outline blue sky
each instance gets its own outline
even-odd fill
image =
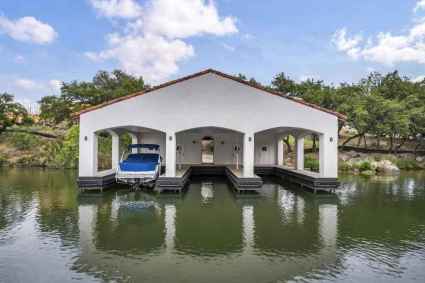
[[[142,75],[151,85],[211,67],[231,74],[242,73],[268,84],[278,72],[286,72],[292,79],[301,80],[310,77],[335,83],[356,81],[372,70],[386,72],[396,69],[413,79],[425,75],[425,0],[359,0],[353,1],[331,0],[326,1],[308,0],[291,1],[281,0],[256,1],[230,0],[119,0],[39,0],[35,1],[19,0],[2,0],[0,4],[0,92],[6,91],[14,94],[17,99],[26,103],[34,102],[44,95],[58,94],[59,81],[90,80],[98,70],[123,69],[136,75]]]

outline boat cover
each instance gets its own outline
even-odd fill
[[[154,171],[159,162],[159,154],[153,153],[145,153],[141,154],[130,154],[127,158],[127,159],[121,162],[120,165],[120,170],[123,171],[137,172],[150,171]]]
[[[138,148],[143,148],[141,149],[145,148],[151,150],[159,150],[159,145],[157,144],[130,144],[129,147],[129,149]]]

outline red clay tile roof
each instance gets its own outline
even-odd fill
[[[73,114],[73,118],[77,118],[82,114],[96,110],[110,105],[125,100],[164,88],[178,83],[210,73],[229,79],[230,79],[248,86],[252,87],[270,94],[279,96],[315,109],[328,113],[335,116],[339,119],[344,121],[346,120],[346,116],[342,114],[319,106],[290,96],[270,89],[264,87],[259,85],[254,84],[231,75],[229,75],[213,69],[208,69],[203,71],[190,75],[174,80],[155,86],[147,90],[131,94],[114,99],[95,106],[89,107],[78,112]]]

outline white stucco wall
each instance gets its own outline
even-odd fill
[[[243,157],[242,147],[243,139],[242,135],[239,133],[225,133],[214,133],[208,134],[208,136],[214,138],[214,164],[235,164],[234,156],[234,152],[233,148],[236,143],[241,149],[239,156],[239,162],[242,163]],[[182,164],[201,164],[201,139],[206,136],[206,134],[185,132],[177,134],[177,145],[181,145],[183,148]],[[194,140],[197,143],[193,143]]]
[[[165,160],[166,152],[165,140],[166,138],[165,133],[159,132],[155,132],[151,133],[142,133],[138,135],[139,141],[139,143],[150,144],[156,144],[160,145],[160,154],[163,160]]]
[[[323,144],[325,148],[323,157],[326,157],[323,168],[322,176],[337,177],[337,134],[338,122],[335,116],[301,104],[251,87],[213,73],[207,74],[184,81],[86,113],[80,115],[80,176],[92,176],[94,166],[92,158],[95,147],[91,145],[94,140],[93,134],[97,131],[116,127],[131,126],[137,126],[149,128],[161,131],[167,134],[167,138],[178,132],[188,129],[202,127],[217,127],[235,130],[253,138],[255,133],[271,128],[280,127],[288,127],[305,129],[324,134]],[[271,161],[272,153],[269,157],[257,156],[255,161]],[[273,139],[267,149],[275,150]],[[262,141],[256,141],[256,148],[261,147]],[[187,161],[195,160],[197,156],[190,156]],[[328,142],[332,136],[334,142]]]
[[[270,165],[277,164],[276,157],[277,157],[276,148],[277,143],[276,139],[276,135],[272,133],[268,133],[264,134],[257,134],[255,137],[255,164],[264,165]],[[263,147],[265,147],[266,151],[263,150]]]

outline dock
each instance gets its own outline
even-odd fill
[[[249,191],[255,191],[261,188],[263,183],[262,178],[256,175],[251,177],[242,177],[242,169],[237,169],[233,166],[225,165],[184,165],[176,170],[176,177],[168,177],[161,175],[158,179],[156,185],[156,190],[161,192],[164,191],[178,191],[182,190],[190,179],[191,176],[226,176],[235,190],[239,193]]]
[[[168,191],[175,192],[181,192],[189,182],[191,176],[226,176],[236,192],[240,193],[256,191],[260,190],[263,184],[262,176],[273,176],[285,181],[297,184],[302,188],[308,189],[314,192],[322,192],[333,193],[340,184],[336,178],[326,178],[322,177],[317,173],[305,170],[298,170],[283,166],[269,165],[263,165],[255,166],[255,175],[251,177],[243,177],[241,168],[237,169],[233,166],[225,165],[184,165],[176,169],[176,177],[168,177],[163,174],[156,180],[155,190],[159,192],[164,192]],[[81,189],[86,190],[101,190],[115,184],[115,173],[110,170],[93,177],[78,178],[78,184]]]

